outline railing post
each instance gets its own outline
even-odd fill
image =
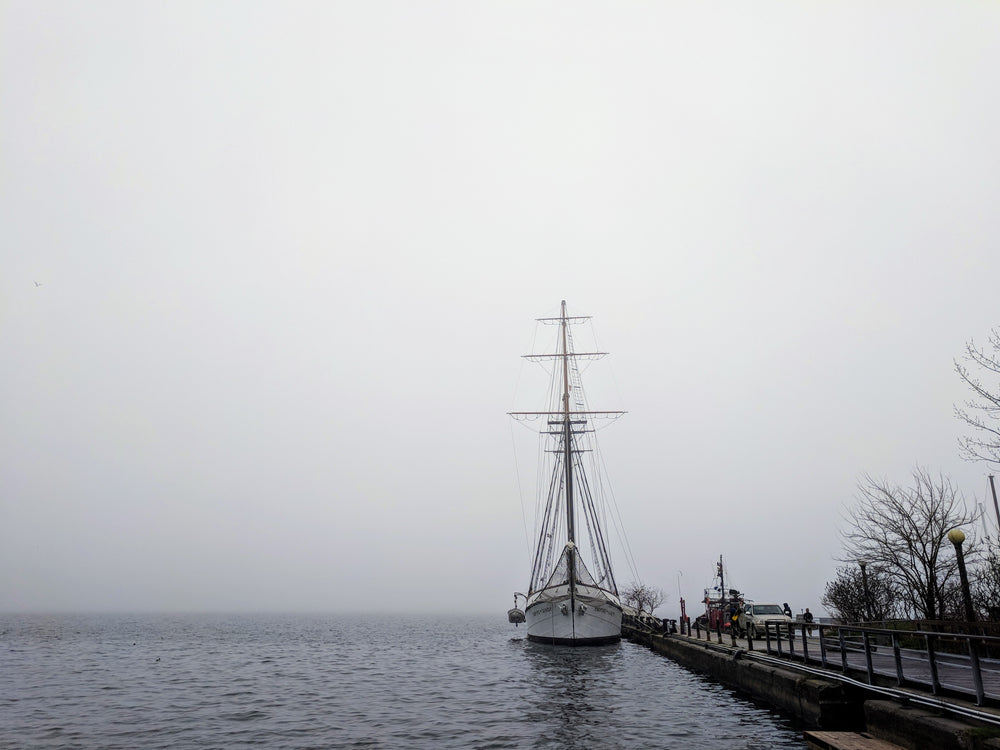
[[[873,667],[871,653],[871,645],[868,630],[866,629],[862,631],[863,643],[865,654],[868,682],[870,685],[874,684],[873,679]]]
[[[848,665],[846,647],[846,640],[844,634],[844,629],[840,628],[838,632],[839,636],[839,641],[842,665],[842,671],[846,674],[848,670]]]
[[[802,636],[802,640],[803,662],[808,665],[809,660],[807,640],[806,635],[803,628]],[[794,635],[794,625],[790,625],[790,627],[793,637]]]
[[[899,641],[897,632],[893,631],[892,636],[892,642],[893,652],[897,676],[897,683],[899,686],[903,686],[904,678]]]
[[[936,661],[936,656],[934,646],[935,635],[931,634],[925,636],[928,655],[928,659],[931,675],[931,680],[932,694],[938,695],[941,687],[940,685]]]
[[[777,652],[779,657],[783,657],[782,640],[782,636],[780,627],[776,626],[776,634]],[[765,627],[769,627],[767,623],[765,623]]]
[[[789,659],[794,659],[794,625],[790,624],[788,628]],[[780,634],[781,627],[780,623],[776,626]]]
[[[765,631],[766,651],[769,655],[771,651],[771,635],[770,630],[766,622],[764,623]]]
[[[821,663],[824,669],[829,667],[826,650],[826,644],[824,634],[824,625],[820,624],[819,627],[819,642]]]
[[[721,618],[716,622],[716,627],[717,643],[720,644],[722,643],[722,631]]]
[[[980,706],[984,705],[984,690],[983,681],[979,657],[979,643],[972,637],[967,637],[969,651],[976,694],[976,704]]]

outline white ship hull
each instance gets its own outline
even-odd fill
[[[528,640],[549,644],[578,646],[607,644],[619,641],[621,637],[622,610],[619,606],[609,601],[588,602],[584,603],[577,599],[573,608],[569,597],[562,600],[536,602],[527,606],[525,612]]]

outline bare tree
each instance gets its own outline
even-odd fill
[[[846,565],[837,569],[835,579],[827,583],[821,603],[836,618],[844,622],[881,621],[893,618],[896,614],[896,595],[892,588],[892,578],[883,574],[881,570],[869,564],[867,572],[867,587],[859,565]]]
[[[982,460],[995,465],[1000,465],[1000,328],[993,328],[988,336],[989,348],[980,348],[972,341],[967,342],[963,360],[970,364],[966,366],[956,359],[955,370],[974,395],[961,406],[955,406],[955,415],[973,429],[973,435],[959,437],[960,450],[964,458],[971,460]],[[987,378],[986,384],[980,379],[981,375]]]
[[[621,597],[626,604],[635,608],[640,612],[645,612],[652,615],[656,608],[663,604],[665,597],[663,589],[655,588],[638,582],[634,582],[622,592]]]
[[[973,581],[971,588],[973,603],[982,618],[994,621],[1000,620],[1000,551],[995,544],[987,543],[987,552],[972,575]]]
[[[841,531],[845,544],[844,563],[867,560],[895,593],[900,610],[909,615],[931,620],[943,617],[955,586],[957,563],[951,544],[946,538],[947,531],[957,527],[971,529],[980,513],[966,509],[964,499],[944,474],[934,478],[926,469],[918,467],[912,471],[912,487],[902,487],[867,475],[859,482],[857,504],[849,510],[846,528]],[[977,556],[977,545],[971,538],[965,547],[966,559],[974,563]]]

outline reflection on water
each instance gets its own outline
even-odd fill
[[[525,687],[531,694],[525,720],[535,731],[530,740],[533,747],[588,748],[596,747],[633,748],[655,745],[690,750],[725,748],[741,750],[803,749],[805,745],[800,729],[787,719],[644,648],[627,642],[596,648],[555,647],[524,641],[521,645],[525,669]]]
[[[577,648],[566,646],[552,646],[526,642],[525,654],[530,670],[529,682],[535,687],[537,700],[536,707],[529,715],[529,721],[544,723],[565,747],[585,747],[589,744],[585,740],[607,724],[607,707],[612,701],[608,689],[615,681],[615,658],[621,658],[621,643],[599,647]]]

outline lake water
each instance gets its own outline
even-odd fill
[[[524,628],[514,628],[499,617],[275,615],[106,615],[76,616],[0,615],[0,747],[7,748],[458,748],[627,748],[803,750],[802,732],[787,719],[630,642],[590,649],[541,646],[524,640]]]

